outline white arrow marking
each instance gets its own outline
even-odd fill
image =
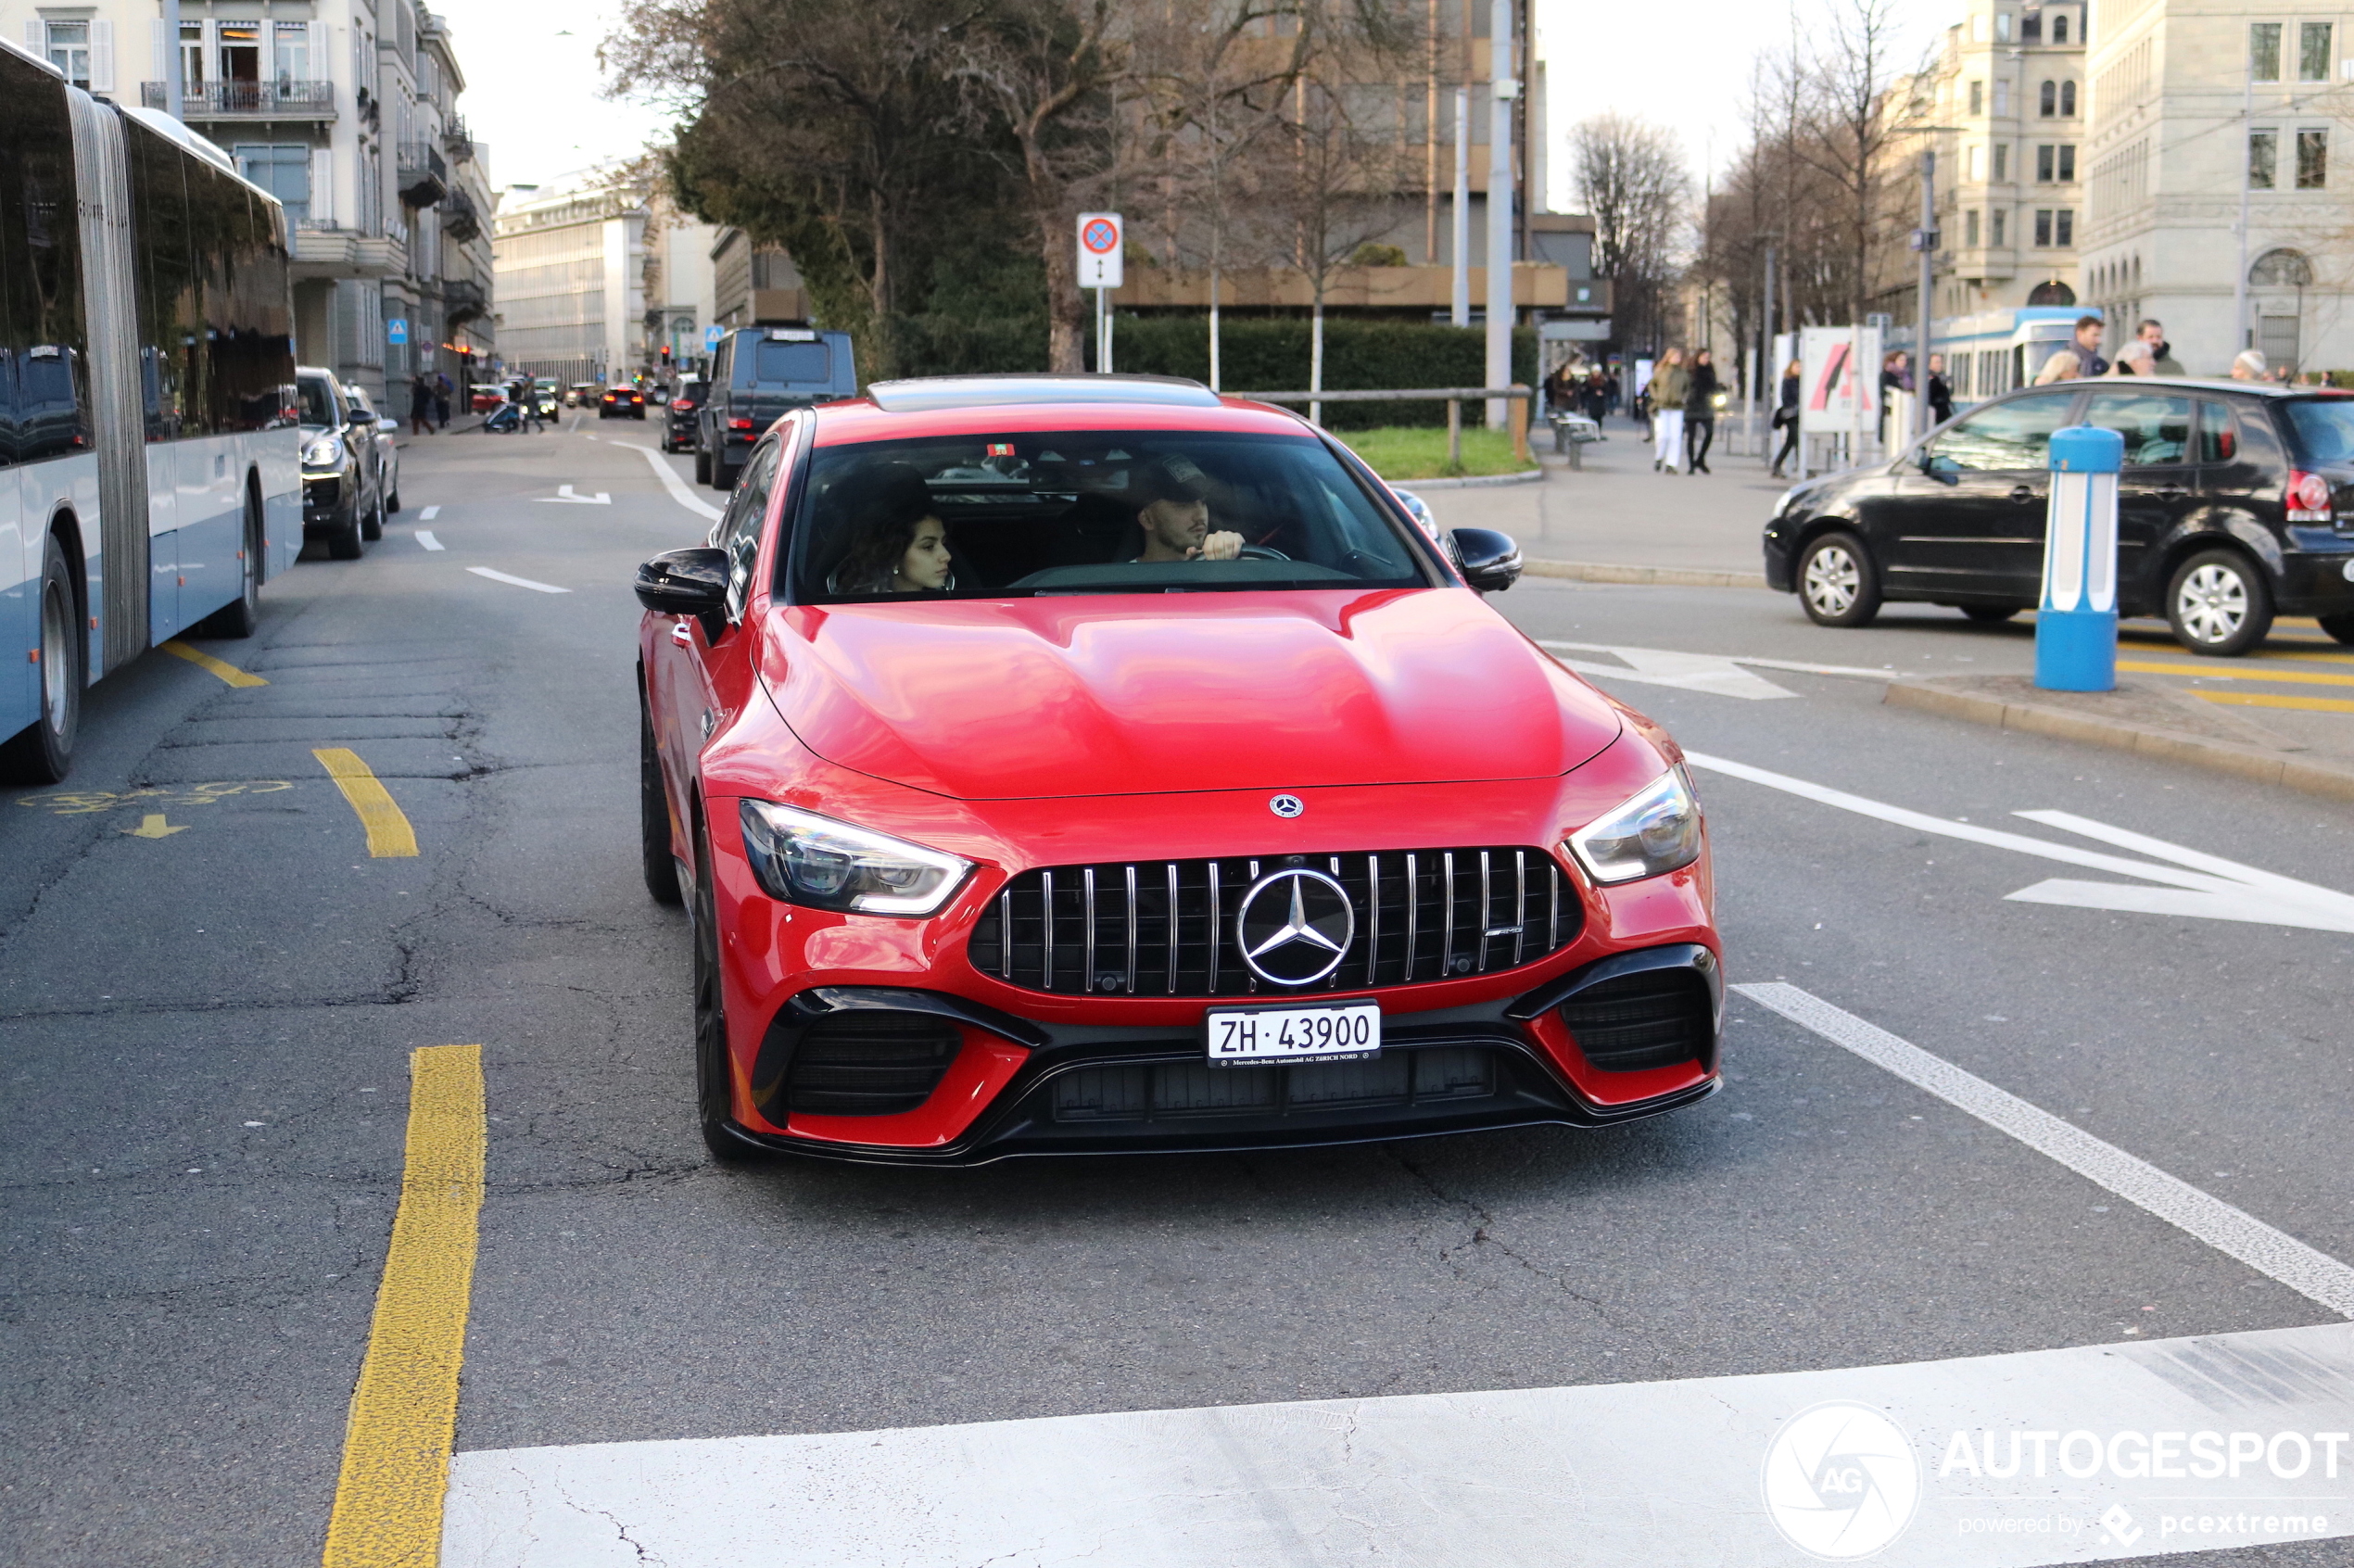
[[[425,522],[433,521],[437,515],[440,509],[438,504],[425,506],[419,514],[419,521]]]
[[[724,515],[722,510],[697,496],[654,448],[639,443],[618,441],[614,444],[630,447],[645,455],[667,491],[677,503],[697,514],[715,522]]]
[[[1898,826],[2161,884],[2157,888],[2055,879],[2006,896],[2016,901],[2218,919],[2335,931],[2354,931],[2354,897],[2059,811],[2017,812],[2022,817],[2176,863],[2158,865],[1936,817],[1720,758],[1687,752],[1689,764]]]
[[[557,496],[551,498],[537,498],[538,501],[549,503],[564,503],[610,505],[610,493],[599,492],[592,496],[577,495],[571,484],[561,485]]]
[[[431,530],[418,529],[413,536],[422,548],[430,551],[440,551],[446,550]]]
[[[563,594],[572,591],[565,588],[507,574],[485,567],[476,566],[466,569],[472,574],[492,580],[548,594]]]
[[[1619,679],[1751,700],[1791,699],[1798,695],[1746,670],[1731,658],[1668,651],[1550,642],[1539,644],[1550,650],[1568,648],[1610,653],[1626,661],[1626,668],[1554,655],[1560,664],[1580,675]]]

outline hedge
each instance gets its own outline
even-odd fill
[[[1328,318],[1325,327],[1324,386],[1333,390],[1484,386],[1485,382],[1485,328]],[[1311,324],[1307,319],[1227,318],[1221,322],[1222,388],[1245,395],[1253,390],[1301,390],[1309,385]],[[1176,375],[1209,380],[1208,316],[1122,316],[1114,326],[1114,365],[1120,373]],[[1334,429],[1445,424],[1445,404],[1435,402],[1326,403],[1323,422]],[[1538,345],[1535,330],[1524,328],[1513,331],[1513,381],[1531,386],[1537,380]]]

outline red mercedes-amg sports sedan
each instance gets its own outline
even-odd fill
[[[759,441],[706,548],[668,551],[640,568],[643,855],[650,891],[691,910],[700,1122],[720,1158],[778,1151],[910,1164],[977,1163],[1011,1155],[1324,1144],[1545,1123],[1605,1125],[1688,1105],[1716,1089],[1723,984],[1703,823],[1677,747],[1659,727],[1569,674],[1483,601],[1521,569],[1509,537],[1463,528],[1436,545],[1353,453],[1291,412],[1158,378],[998,376],[876,383],[863,398],[793,411]]]

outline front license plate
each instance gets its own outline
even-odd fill
[[[1253,1065],[1293,1060],[1364,1060],[1378,1056],[1381,1047],[1381,1016],[1377,1003],[1361,1003],[1308,1006],[1209,1010],[1206,1016],[1209,1061],[1213,1065]]]

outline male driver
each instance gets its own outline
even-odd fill
[[[2150,345],[2153,356],[2152,374],[2176,376],[2188,374],[2182,364],[2171,356],[2170,346],[2166,340],[2162,324],[2155,319],[2145,319],[2138,324],[2137,335],[2141,341]]]
[[[2089,377],[2104,375],[2109,370],[2109,361],[2102,357],[2099,352],[2103,333],[2103,321],[2097,316],[2084,315],[2075,324],[2073,350],[2079,361],[2077,376]]]
[[[1145,542],[1136,561],[1143,563],[1196,560],[1231,560],[1237,557],[1244,543],[1241,534],[1229,531],[1210,532],[1208,499],[1209,482],[1201,470],[1186,457],[1174,454],[1147,462],[1142,466],[1134,490],[1145,498],[1136,516]]]

